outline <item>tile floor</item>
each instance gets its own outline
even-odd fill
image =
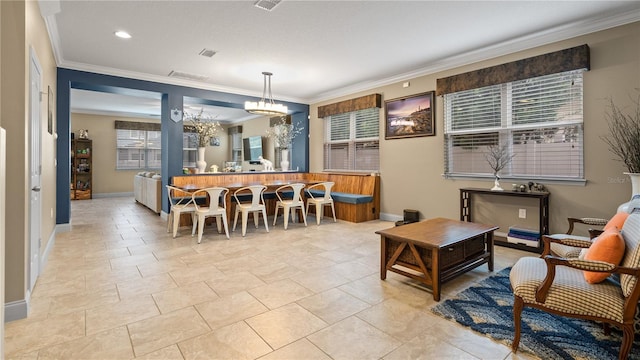
[[[229,241],[212,227],[207,227],[201,245],[185,226],[174,240],[166,231],[166,222],[128,197],[72,201],[72,231],[56,235],[55,245],[31,298],[31,310],[28,318],[6,324],[5,349],[7,359],[385,359],[527,359],[525,354],[512,354],[509,348],[431,314],[430,309],[435,303],[430,293],[413,281],[391,272],[385,282],[379,279],[379,237],[374,231],[394,226],[392,222],[376,221],[358,224],[325,220],[319,227],[311,216],[308,228],[294,222],[285,232],[281,218],[268,234],[262,225],[258,230],[250,225],[244,238],[236,230]],[[443,300],[489,275],[486,265],[443,285]],[[530,254],[496,246],[496,271],[511,265],[521,256]]]

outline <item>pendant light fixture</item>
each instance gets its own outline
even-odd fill
[[[270,72],[261,72],[264,76],[264,81],[263,94],[261,100],[257,102],[247,101],[245,103],[245,111],[253,114],[270,116],[275,115],[286,115],[288,111],[287,106],[280,104],[274,103],[272,94],[271,89],[271,76],[274,75]],[[268,99],[267,96],[267,88],[268,90]]]

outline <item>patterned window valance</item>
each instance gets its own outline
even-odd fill
[[[381,108],[381,94],[373,94],[365,96],[318,107],[318,118],[322,118],[333,115],[372,108]]]
[[[121,121],[115,120],[115,129],[130,130],[154,131],[161,131],[161,124],[157,123],[138,122],[126,121]]]
[[[580,69],[590,69],[590,63],[589,48],[587,44],[550,53],[516,61],[491,67],[439,79],[437,79],[437,84],[436,95],[440,95],[478,88],[552,74],[562,72]]]

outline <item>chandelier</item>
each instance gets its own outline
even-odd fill
[[[271,80],[272,72],[261,72],[264,76],[264,81],[263,94],[261,100],[257,102],[247,101],[245,103],[245,111],[253,114],[260,115],[265,115],[269,116],[274,115],[286,115],[288,111],[287,106],[280,104],[274,103],[272,94],[271,89]],[[268,88],[268,98],[266,97],[267,93]]]

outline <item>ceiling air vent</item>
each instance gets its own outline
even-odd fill
[[[204,81],[208,79],[208,77],[203,75],[192,74],[184,72],[176,71],[172,71],[167,75],[170,77],[182,78],[184,79],[193,80]]]
[[[204,48],[199,54],[199,55],[211,58],[212,57],[216,54],[216,51],[210,49]]]
[[[264,10],[269,11],[273,10],[281,1],[282,0],[259,0],[253,5],[256,7],[260,8]]]

